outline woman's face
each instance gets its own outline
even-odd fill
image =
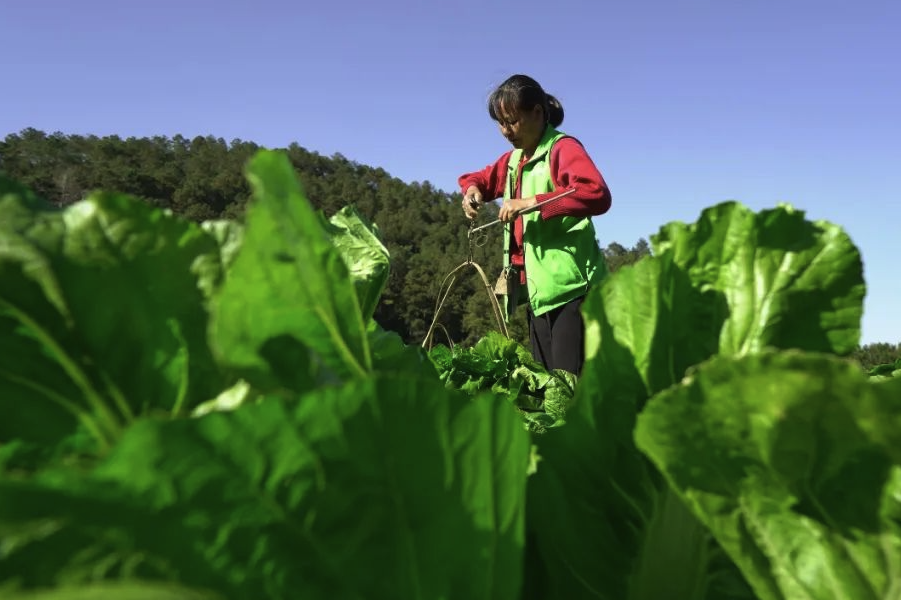
[[[501,134],[517,149],[521,149],[530,152],[536,148],[545,130],[546,125],[542,107],[537,105],[530,110],[521,112],[515,109],[507,110],[507,107],[502,106],[498,114],[498,124]]]

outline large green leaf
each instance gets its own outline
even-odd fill
[[[388,251],[378,236],[378,230],[374,225],[369,223],[351,206],[345,206],[327,221],[326,226],[333,243],[341,254],[353,280],[363,318],[368,321],[372,318],[382,293],[387,283],[390,264]]]
[[[32,481],[0,481],[0,578],[27,586],[81,583],[99,578],[161,579],[219,592],[229,598],[418,599],[457,598],[502,600],[518,598],[522,569],[525,483],[530,443],[517,415],[504,402],[486,395],[472,400],[433,383],[404,379],[365,379],[318,391],[292,402],[272,398],[190,420],[139,422],[130,429],[108,458],[86,478],[52,472]]]
[[[436,374],[425,351],[417,345],[407,345],[397,333],[385,330],[373,320],[373,315],[387,282],[390,268],[389,252],[380,239],[377,225],[368,222],[351,206],[346,206],[323,223],[332,243],[343,259],[354,285],[362,316],[367,322],[367,333],[373,371],[383,374],[406,373],[417,376],[431,377]]]
[[[855,365],[831,357],[786,352],[740,358],[720,357],[701,367],[683,383],[654,397],[639,419],[635,439],[740,566],[761,600],[889,600],[901,597],[901,464],[897,457],[898,425],[901,420],[901,381],[871,384]]]
[[[806,221],[803,212],[786,205],[755,213],[734,201],[707,208],[695,224],[670,223],[652,238],[654,253],[672,252],[674,262],[687,273],[696,289],[721,291],[728,311],[718,338],[720,351],[724,353],[744,353],[770,346],[849,354],[858,344],[865,291],[862,262],[858,250],[842,228],[831,223]]]
[[[371,318],[387,282],[390,266],[389,252],[379,237],[378,227],[361,216],[353,206],[347,205],[327,220],[322,219],[322,224],[343,259],[355,286],[362,314],[367,321]],[[201,226],[215,237],[220,247],[223,265],[230,267],[243,242],[244,228],[239,222],[225,220],[204,221]]]
[[[418,345],[407,345],[397,333],[385,330],[372,319],[368,327],[369,343],[373,360],[373,368],[377,373],[385,375],[396,375],[401,374],[428,379],[438,378],[435,367],[425,350]]]
[[[7,193],[0,197],[0,408],[0,440],[18,438],[52,443],[71,430],[77,418],[103,440],[114,439],[122,424],[137,415],[155,411],[178,413],[217,394],[224,384],[206,341],[207,299],[223,275],[215,240],[200,228],[126,196],[98,193],[61,211],[43,208],[22,194]]]
[[[3,592],[2,596],[3,600],[226,600],[221,595],[170,585],[135,581],[133,582],[99,583],[80,586],[70,586],[48,590],[38,590],[22,592]]]
[[[537,440],[541,460],[536,474],[530,478],[528,524],[537,566],[532,572],[536,599],[585,597],[639,600],[667,597],[690,599],[751,598],[751,592],[714,541],[635,446],[632,434],[637,414],[652,395],[680,381],[689,369],[714,355],[753,352],[766,346],[844,352],[857,343],[863,288],[859,254],[843,233],[833,226],[809,223],[787,207],[756,214],[732,202],[705,210],[695,225],[666,225],[656,239],[656,254],[615,272],[590,294],[583,305],[586,329],[586,362],[577,392],[576,405],[567,414],[567,426]]]
[[[239,222],[227,220],[212,220],[205,221],[200,224],[202,228],[213,236],[219,246],[220,254],[220,262],[224,271],[229,270],[243,242],[244,230],[243,225]]]
[[[215,345],[222,360],[260,387],[282,387],[302,391],[324,377],[358,377],[371,373],[372,365],[366,323],[357,300],[355,284],[341,255],[319,217],[302,193],[296,174],[285,156],[275,151],[260,151],[249,163],[247,173],[255,196],[248,209],[243,241],[215,305],[212,333]]]

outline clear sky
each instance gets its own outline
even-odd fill
[[[378,2],[198,1],[0,0],[1,80],[0,137],[32,127],[53,133],[134,136],[210,135],[280,148],[294,142],[309,150],[379,167],[406,181],[428,181],[440,189],[455,191],[458,174],[485,166],[508,148],[486,113],[485,102],[490,90],[512,73],[528,73],[562,101],[567,115],[561,129],[582,140],[610,185],[614,201],[610,212],[596,221],[601,242],[631,245],[671,220],[694,221],[704,207],[733,198],[759,211],[785,201],[807,212],[808,218],[842,224],[862,251],[868,288],[862,342],[901,342],[901,4],[895,0],[784,0],[506,1]]]

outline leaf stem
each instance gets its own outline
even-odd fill
[[[104,401],[101,395],[94,389],[87,376],[52,336],[29,315],[5,299],[0,299],[0,308],[7,312],[35,334],[36,339],[46,347],[61,366],[68,376],[82,392],[88,404],[97,415],[106,433],[113,439],[118,438],[121,432],[121,425]]]
[[[90,432],[100,444],[102,451],[106,451],[110,446],[112,440],[108,439],[94,418],[75,403],[49,388],[34,381],[5,370],[0,370],[0,378],[4,378],[23,387],[30,389],[42,395],[61,408],[75,416]]]

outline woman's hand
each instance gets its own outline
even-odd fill
[[[463,202],[463,207],[465,215],[470,219],[474,219],[478,215],[478,210],[482,204],[482,195],[478,188],[474,186],[470,186],[464,195]]]
[[[504,201],[499,212],[499,219],[504,222],[511,222],[518,216],[520,212],[535,205],[537,203],[535,196],[527,198],[519,199],[512,199]]]

